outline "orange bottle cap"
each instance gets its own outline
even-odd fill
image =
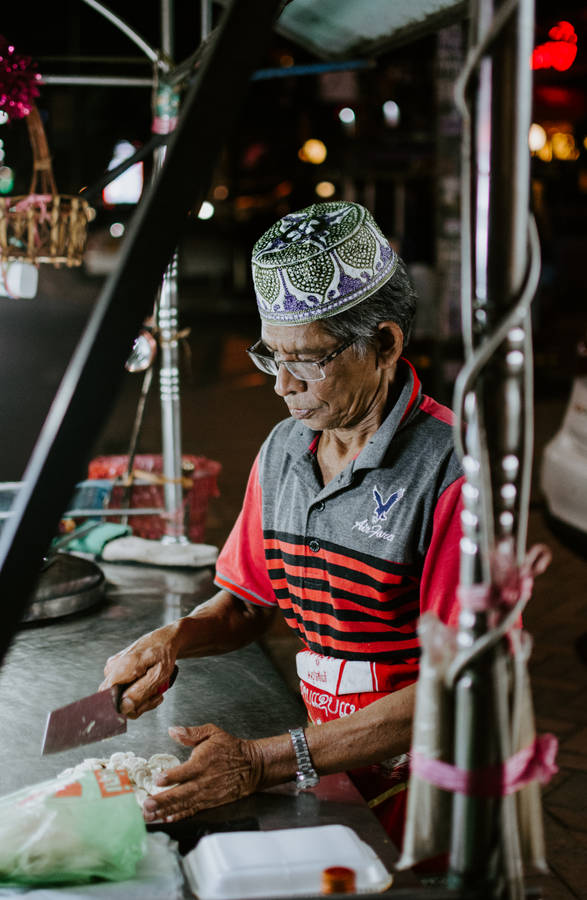
[[[322,894],[329,894],[352,893],[355,891],[356,878],[354,869],[340,866],[333,866],[323,870],[321,888]]]

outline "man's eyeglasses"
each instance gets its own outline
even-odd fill
[[[354,343],[355,338],[346,342],[322,359],[318,361],[277,360],[260,340],[247,349],[247,353],[254,363],[260,370],[277,377],[281,363],[285,366],[289,373],[299,380],[309,382],[322,380],[327,376],[323,369],[326,365]]]

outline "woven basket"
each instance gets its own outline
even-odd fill
[[[33,171],[29,193],[21,196],[0,197],[0,262],[21,261],[35,264],[50,263],[57,267],[63,264],[72,267],[81,263],[86,241],[89,207],[87,202],[79,196],[59,195],[56,189],[46,137],[38,109],[34,106],[26,119],[33,156]]]

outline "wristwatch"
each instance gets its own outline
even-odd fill
[[[303,728],[299,727],[294,729],[289,730],[297,761],[296,782],[296,787],[298,791],[306,790],[316,786],[319,782],[320,778],[313,766]]]

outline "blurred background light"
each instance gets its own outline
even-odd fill
[[[125,227],[123,223],[119,222],[116,222],[111,225],[109,230],[112,237],[114,238],[118,238],[122,237],[125,231]]]
[[[204,201],[202,204],[198,213],[198,218],[203,220],[207,220],[213,217],[215,210],[213,204],[208,201]]]
[[[213,196],[215,200],[221,201],[227,199],[229,192],[228,187],[223,184],[219,184],[214,188],[213,192]]]
[[[104,202],[109,205],[124,204],[136,204],[140,198],[143,187],[143,163],[139,162],[129,168],[104,188],[103,193]],[[108,170],[115,168],[135,153],[135,147],[128,140],[122,140],[115,144],[112,158],[108,166]]]
[[[383,103],[382,109],[384,118],[386,125],[393,127],[398,126],[400,119],[400,109],[397,103],[392,100],[388,100]]]
[[[319,165],[325,161],[327,154],[327,149],[324,143],[318,139],[311,138],[311,139],[306,140],[298,152],[298,155],[301,160],[315,165]]]
[[[353,109],[347,106],[341,109],[338,114],[340,121],[346,124],[353,124],[356,118],[355,113]]]
[[[328,181],[322,181],[315,185],[315,191],[318,196],[325,199],[333,196],[336,191],[336,187],[332,182]]]
[[[4,110],[0,110],[0,125],[5,124],[8,120],[8,115]]]
[[[579,155],[579,151],[576,145],[573,134],[559,131],[554,133],[551,138],[553,155],[560,160],[576,160]]]
[[[532,123],[529,130],[529,149],[533,152],[539,151],[545,144],[547,140],[547,135],[545,130],[539,123]]]
[[[0,166],[0,194],[8,194],[12,190],[14,183],[14,172],[9,166]]]
[[[552,159],[552,146],[551,141],[547,140],[543,147],[536,151],[536,155],[544,162],[550,162]]]
[[[539,45],[533,50],[531,65],[533,69],[544,69],[553,68],[558,71],[565,71],[570,68],[574,61],[577,53],[577,37],[573,25],[566,21],[560,21],[549,30],[550,41]]]
[[[278,183],[274,189],[273,194],[275,198],[279,199],[290,195],[293,189],[293,183],[287,180]]]

